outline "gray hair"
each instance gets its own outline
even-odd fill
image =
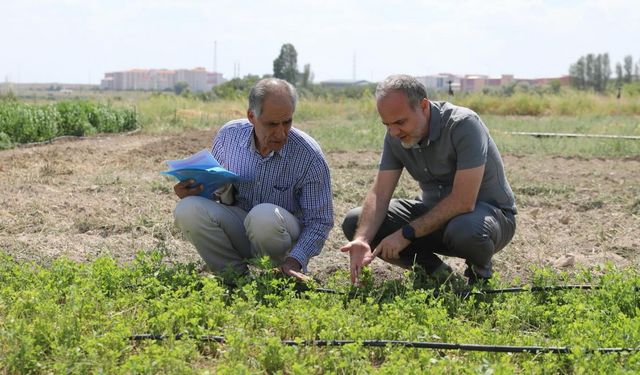
[[[293,110],[295,111],[297,100],[297,92],[294,86],[284,80],[276,78],[268,78],[258,81],[251,89],[249,95],[249,110],[257,117],[259,117],[261,113],[264,100],[267,95],[285,93],[289,96]]]
[[[376,100],[378,101],[393,92],[399,91],[406,94],[411,108],[416,108],[422,99],[427,98],[427,94],[425,86],[414,77],[400,74],[401,75],[391,75],[377,85],[375,93]]]

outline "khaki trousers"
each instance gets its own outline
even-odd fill
[[[195,196],[191,196],[181,199],[174,210],[175,223],[185,236],[195,247],[206,264],[213,272],[218,273],[227,270],[242,273],[247,272],[247,260],[256,257],[269,256],[274,264],[282,264],[297,240],[301,231],[301,224],[292,214],[283,208],[273,204],[267,203],[259,204],[247,212],[236,206],[228,206],[206,198]]]

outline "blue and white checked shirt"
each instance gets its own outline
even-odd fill
[[[247,212],[260,203],[271,203],[286,209],[298,219],[303,227],[297,242],[289,255],[299,261],[304,270],[310,258],[319,254],[333,225],[333,211],[331,185],[329,169],[318,143],[307,134],[295,128],[291,128],[287,141],[281,150],[273,152],[263,158],[255,147],[252,124],[246,118],[226,123],[218,132],[213,141],[212,153],[222,166],[238,175],[249,179],[249,182],[234,183],[236,189],[235,204]]]

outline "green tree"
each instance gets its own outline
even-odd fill
[[[631,55],[627,55],[624,59],[624,67],[623,65],[624,71],[624,82],[629,84],[632,80],[633,59]]]
[[[593,87],[594,81],[594,61],[595,59],[593,54],[588,54],[586,55],[585,76],[585,84],[586,88]]]
[[[242,78],[235,78],[224,83],[220,85],[215,86],[212,90],[216,98],[233,99],[245,98],[247,97],[251,87],[261,78],[256,75],[248,75]]]
[[[556,79],[549,81],[549,89],[552,93],[556,94],[560,93],[561,89],[561,84],[560,80]]]
[[[188,92],[189,90],[189,86],[187,82],[181,81],[176,83],[175,83],[173,92],[174,91],[176,95],[180,95],[184,92]]]
[[[623,68],[621,63],[617,63],[616,66],[616,85],[619,86],[622,84],[623,80]]]
[[[601,73],[602,82],[601,91],[605,91],[607,88],[609,81],[611,77],[611,72],[610,59],[608,53],[604,53],[602,56],[602,60]]]
[[[273,65],[274,77],[283,79],[294,85],[296,84],[299,73],[297,69],[297,52],[295,48],[292,44],[287,43],[287,44],[282,45],[279,56],[274,60]]]
[[[301,79],[300,79],[302,87],[308,87],[310,83],[312,80],[312,75],[311,71],[310,64],[305,64],[304,67],[303,71],[301,75]]]
[[[600,92],[603,91],[602,86],[603,82],[602,65],[602,56],[599,54],[594,58],[593,63],[593,87],[596,92]]]
[[[570,66],[570,74],[571,84],[578,89],[584,89],[586,85],[585,78],[586,62],[584,57],[580,57],[576,63]]]
[[[580,57],[576,63],[571,65],[569,71],[571,82],[572,85],[578,89],[582,90],[587,89],[592,89],[598,92],[604,92],[606,89],[611,76],[611,72],[610,59],[608,53],[602,54],[587,54],[586,56]]]

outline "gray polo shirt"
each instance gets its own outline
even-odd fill
[[[516,212],[515,199],[511,188],[505,176],[503,163],[499,152],[486,127],[477,114],[468,108],[460,107],[447,102],[430,102],[431,111],[428,135],[411,149],[405,149],[398,138],[393,137],[387,132],[379,168],[381,170],[396,170],[406,168],[410,175],[421,185],[423,203],[430,208],[451,192],[456,171],[486,165],[477,200],[486,202],[500,208]]]

